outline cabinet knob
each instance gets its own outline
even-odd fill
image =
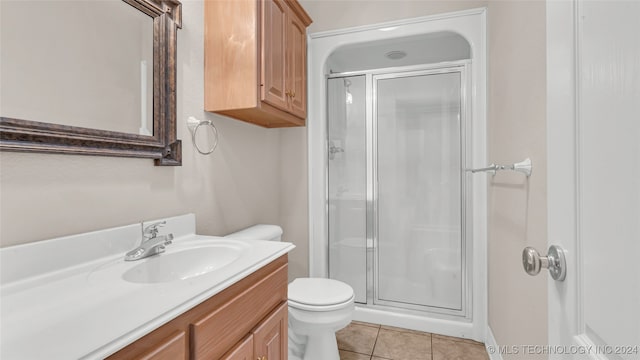
[[[294,98],[295,98],[296,93],[294,92],[296,91],[292,91],[291,93],[291,97]]]

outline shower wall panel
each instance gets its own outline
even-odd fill
[[[329,153],[328,178],[329,263],[329,277],[348,283],[355,289],[356,302],[366,303],[367,265],[366,256],[366,161],[365,108],[366,104],[365,87],[365,76],[328,79],[328,149]]]

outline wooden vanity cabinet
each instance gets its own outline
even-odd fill
[[[284,255],[259,270],[181,315],[109,357],[110,360],[138,359],[153,360],[191,360],[244,359],[287,360],[287,255]]]
[[[218,113],[266,127],[304,126],[307,112],[306,75],[306,30],[312,20],[296,0],[205,0],[205,110]]]
[[[258,359],[262,360],[283,359],[287,359],[287,325],[288,327],[287,318],[288,310],[286,302],[277,309],[266,319],[248,336],[239,344],[222,357],[222,360],[249,360]]]
[[[248,337],[244,339],[241,343],[236,346],[226,354],[225,354],[221,360],[250,360],[257,359],[261,360],[260,357],[254,357],[254,342],[253,335],[249,335]]]

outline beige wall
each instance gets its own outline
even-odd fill
[[[534,165],[532,175],[528,181],[521,174],[505,172],[490,178],[488,239],[489,323],[499,345],[547,344],[547,274],[531,277],[522,270],[521,253],[524,247],[533,246],[542,252],[547,249],[546,138],[546,4],[540,1],[496,1],[489,4],[489,30],[488,157],[491,162],[510,163],[530,157]],[[505,356],[505,359],[546,358],[546,356]]]
[[[441,13],[481,7],[485,6],[488,1],[480,0],[447,0],[443,1],[433,0],[375,0],[371,1],[357,0],[298,0],[311,16],[314,21],[309,28],[310,33],[364,25]]]
[[[306,277],[309,273],[309,262],[308,258],[309,248],[308,205],[307,133],[306,128],[289,128],[280,130],[280,150],[281,166],[279,175],[280,189],[280,221],[285,231],[283,239],[294,243],[296,247],[289,255],[289,271],[290,279],[297,277]]]
[[[8,246],[132,223],[144,220],[193,212],[197,218],[198,233],[220,235],[257,223],[281,224],[287,240],[301,245],[290,256],[292,277],[307,274],[306,161],[306,132],[304,128],[283,130],[267,129],[203,112],[203,2],[183,1],[183,29],[178,30],[178,87],[177,104],[178,136],[183,142],[183,167],[155,167],[152,160],[105,157],[0,152],[0,246]],[[220,145],[211,156],[202,156],[194,151],[185,122],[188,116],[213,120],[220,132]]]
[[[546,248],[546,102],[545,3],[541,1],[376,1],[369,2],[357,1],[333,1],[301,0],[314,21],[310,28],[311,32],[324,31],[484,6],[488,6],[488,135],[489,139],[488,158],[490,162],[509,163],[532,157],[535,172],[528,182],[521,174],[502,173],[490,179],[488,212],[489,222],[488,252],[489,302],[489,323],[499,345],[547,344],[547,276],[530,277],[522,271],[521,252],[525,246],[534,246],[541,250]],[[528,356],[503,355],[505,359],[524,359]]]

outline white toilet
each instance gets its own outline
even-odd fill
[[[288,285],[288,312],[289,318],[288,341],[288,359],[293,360],[339,360],[339,356],[335,333],[350,323],[354,309],[354,291],[349,285],[336,280],[320,278],[297,278]],[[225,237],[244,240],[262,240],[281,241],[282,229],[275,225],[255,225],[228,235]]]

